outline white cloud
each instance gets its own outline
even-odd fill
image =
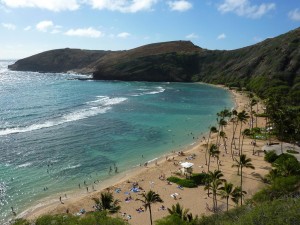
[[[117,36],[121,38],[126,38],[130,36],[130,33],[124,32],[120,33],[117,35]]]
[[[193,33],[190,34],[185,37],[188,39],[195,39],[199,38],[199,36]]]
[[[219,5],[218,10],[223,13],[233,12],[239,16],[244,16],[250,18],[256,19],[261,17],[270,11],[275,9],[276,5],[275,3],[264,3],[259,5],[255,5],[251,4],[250,0],[224,0],[224,2],[223,3]]]
[[[296,21],[300,21],[300,10],[297,8],[293,10],[288,13],[288,17],[292,20]]]
[[[54,27],[54,25],[52,21],[43,21],[39,22],[36,26],[36,29],[39,31],[45,32],[49,31],[47,30],[50,29]]]
[[[9,23],[2,23],[2,26],[7,29],[10,30],[15,30],[16,28],[17,27],[13,24]]]
[[[155,4],[159,1],[157,0],[86,0],[86,2],[96,9],[102,10],[104,9],[112,11],[118,11],[124,13],[135,13],[139,11],[151,10],[154,4]]]
[[[13,8],[37,8],[46,9],[52,11],[72,10],[77,10],[79,7],[79,3],[78,5],[77,0],[0,0],[1,3],[8,7]]]
[[[87,28],[83,28],[75,29],[71,29],[64,33],[66,35],[71,36],[86,37],[97,38],[103,36],[102,32],[91,27]]]
[[[222,33],[223,34],[218,35],[217,39],[219,40],[224,39],[226,38],[226,34]]]
[[[28,31],[31,30],[31,26],[28,26],[24,28],[24,31]]]
[[[182,11],[180,12],[186,11],[192,8],[192,4],[189,2],[185,0],[179,0],[175,1],[169,1],[168,4],[171,10],[174,11]]]

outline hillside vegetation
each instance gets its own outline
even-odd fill
[[[45,72],[62,72],[73,71],[83,73],[93,73],[94,79],[105,80],[150,81],[191,82],[201,81],[211,83],[224,84],[230,86],[246,87],[249,90],[255,92],[262,97],[266,97],[274,94],[288,96],[293,105],[300,105],[300,27],[287,33],[274,38],[270,38],[257,44],[239,49],[229,51],[211,50],[203,49],[188,41],[175,41],[145,45],[137,48],[125,51],[98,51],[74,49],[62,49],[47,51],[18,61],[8,68],[15,70]]]

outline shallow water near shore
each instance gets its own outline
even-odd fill
[[[165,154],[173,150],[180,150],[201,139],[210,126],[215,124],[216,113],[225,108],[231,109],[234,105],[230,93],[223,89],[201,84],[181,83],[166,83],[99,81],[81,81],[72,79],[81,76],[73,74],[44,74],[28,72],[15,72],[7,70],[7,66],[13,61],[0,61],[0,165],[0,224],[12,218],[11,206],[18,214],[39,200],[48,196],[59,195],[79,188],[79,183],[83,188],[84,182],[90,186],[96,181],[102,182],[114,176],[116,172],[125,171]]]

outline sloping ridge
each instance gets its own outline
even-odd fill
[[[65,72],[71,70],[83,73],[93,73],[94,79],[109,80],[150,81],[182,81],[186,82],[201,81],[219,83],[239,83],[245,85],[254,79],[266,79],[271,82],[278,81],[286,83],[291,87],[295,88],[295,84],[298,84],[300,71],[300,27],[287,33],[274,38],[271,38],[257,44],[239,49],[229,51],[211,50],[203,49],[188,41],[175,41],[151,44],[125,51],[98,51],[74,49],[61,49],[44,52],[18,61],[8,68],[15,70],[46,72]]]
[[[96,70],[94,73],[94,79],[109,80],[145,81],[185,81],[187,76],[196,72],[197,68],[196,56],[208,51],[194,45],[191,41],[174,41],[172,42],[166,42],[147,45],[126,51],[121,52],[114,54],[109,54],[97,61],[95,65]]]
[[[88,67],[89,65],[107,54],[111,53],[110,51],[94,50],[87,50],[64,48],[66,49],[57,49],[44,52],[16,61],[12,66],[11,64],[8,68],[12,70],[22,71],[45,72],[51,72],[53,73],[73,71],[79,71],[83,70],[84,73],[90,73],[94,72],[93,68]]]

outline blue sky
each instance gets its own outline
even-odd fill
[[[151,43],[175,40],[191,40],[194,44],[207,49],[236,49],[257,43],[267,38],[274,37],[300,26],[300,0],[0,0],[0,59],[16,59],[26,57],[47,50],[67,47],[72,48],[108,50],[125,50]]]

